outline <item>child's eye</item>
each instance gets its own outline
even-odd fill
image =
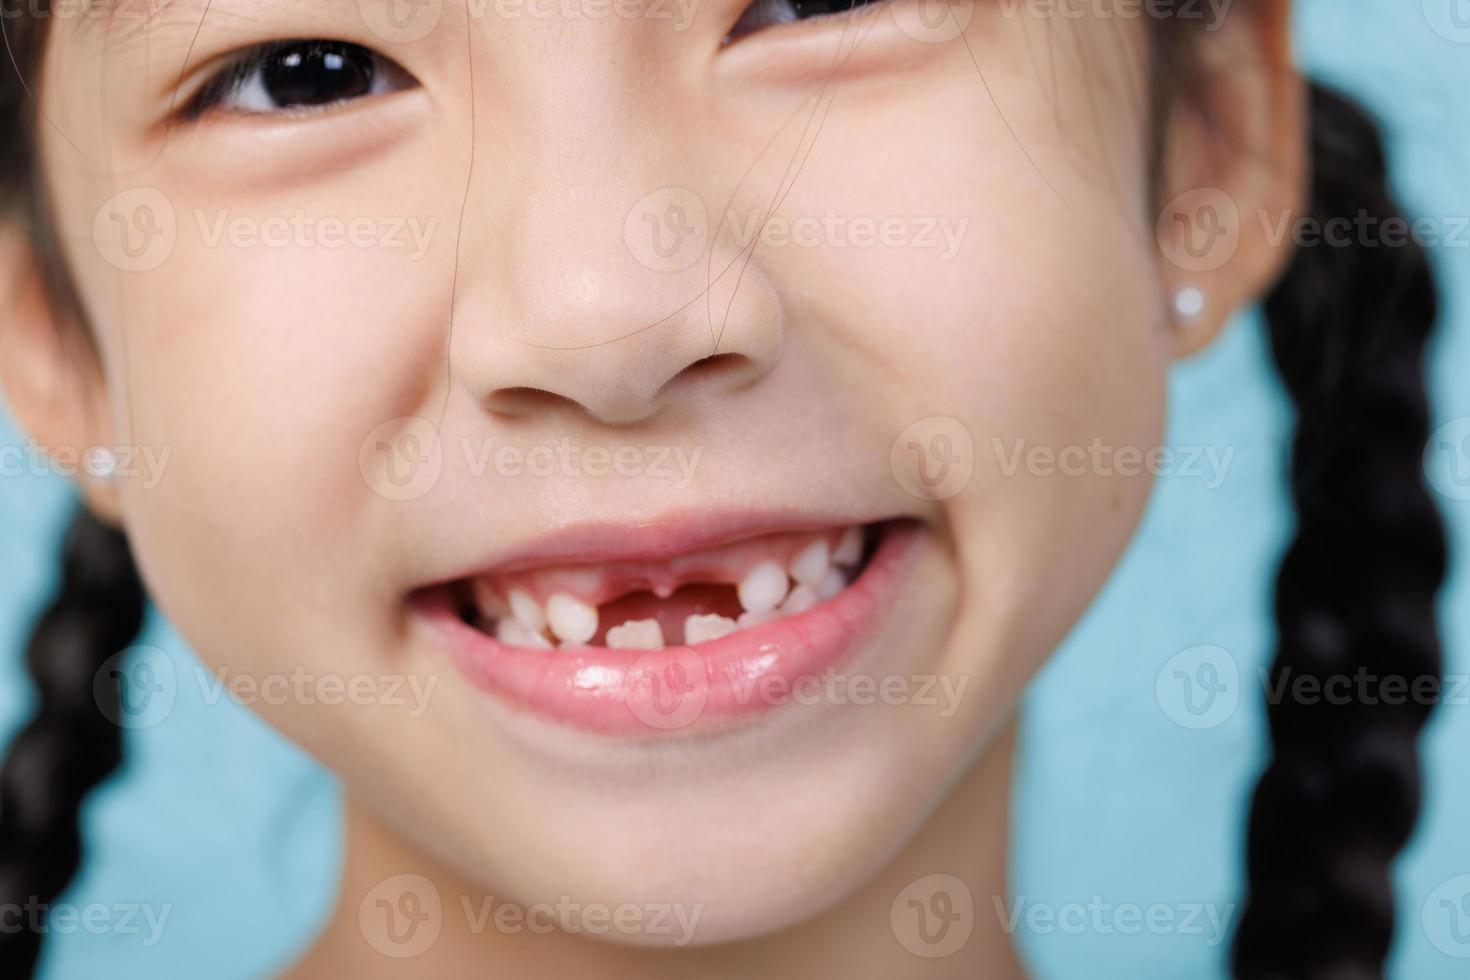
[[[389,59],[359,45],[340,41],[318,40],[294,40],[251,49],[207,83],[186,109],[185,115],[192,118],[212,112],[229,112],[252,115],[297,111],[325,107],[369,96],[412,88],[417,83],[407,72]]]
[[[765,27],[846,12],[879,0],[754,0],[731,29],[726,38],[727,43]]]

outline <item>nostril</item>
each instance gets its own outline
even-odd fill
[[[551,391],[533,387],[509,387],[498,389],[491,393],[486,405],[489,410],[498,414],[509,416],[523,416],[570,408],[581,411],[581,406],[575,400]]]
[[[654,350],[641,362],[633,355],[618,361],[577,369],[564,394],[559,379],[542,385],[528,384],[490,387],[480,404],[486,411],[505,418],[525,418],[548,415],[581,414],[608,425],[630,425],[658,414],[664,396],[700,399],[722,392],[736,392],[762,376],[761,360],[740,353],[724,352],[694,359],[676,352]],[[650,372],[671,369],[670,361],[684,365],[660,385],[657,375],[650,377]],[[537,381],[555,374],[549,370],[537,370]]]
[[[749,357],[734,353],[723,353],[705,357],[690,363],[664,385],[664,390],[713,381],[739,380],[740,376],[749,374],[754,362]]]

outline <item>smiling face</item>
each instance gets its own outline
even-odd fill
[[[850,894],[900,847],[1009,716],[1025,683],[1098,589],[1140,515],[1150,480],[1121,456],[1160,444],[1166,366],[1270,276],[1246,241],[1189,331],[1168,322],[1166,296],[1184,280],[1157,257],[1147,22],[1043,17],[986,1],[952,7],[963,36],[910,0],[794,23],[784,5],[531,6],[217,0],[170,4],[157,20],[52,24],[41,97],[43,158],[56,227],[101,359],[97,418],[40,437],[168,452],[161,480],[121,478],[92,498],[121,516],[155,600],[217,676],[333,679],[362,696],[253,698],[263,717],[340,772],[353,795],[405,838],[476,884],[523,900],[702,905],[697,943],[751,935],[796,922]],[[700,706],[681,715],[661,694],[694,691]],[[801,678],[825,678],[812,698],[784,696]],[[1037,73],[1049,43],[1075,53]]]

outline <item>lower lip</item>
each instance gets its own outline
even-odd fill
[[[472,685],[506,699],[546,719],[581,730],[610,735],[670,735],[727,724],[796,700],[789,696],[804,677],[815,677],[848,659],[885,617],[917,551],[918,528],[905,524],[886,527],[877,550],[859,578],[837,595],[805,612],[701,644],[646,651],[587,647],[546,651],[508,646],[461,620],[446,589],[434,589],[415,598],[416,609],[446,642],[456,663]]]

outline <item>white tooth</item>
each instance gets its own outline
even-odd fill
[[[827,574],[816,590],[819,600],[825,600],[833,597],[845,589],[847,585],[847,581],[841,570],[833,567]]]
[[[806,584],[799,584],[793,588],[778,610],[783,615],[791,615],[803,612],[815,606],[820,600],[819,596],[815,588]]]
[[[815,587],[825,576],[830,566],[829,547],[825,540],[815,540],[800,551],[790,565],[790,576],[799,583]]]
[[[496,628],[496,638],[502,642],[514,646],[528,647],[540,649],[551,649],[551,643],[538,632],[533,632],[517,620],[506,616],[497,621]]]
[[[630,620],[609,629],[606,635],[605,646],[609,648],[624,649],[660,649],[665,645],[662,630],[657,618],[656,619]]]
[[[540,605],[528,592],[518,589],[511,589],[508,594],[508,600],[512,616],[530,631],[539,632],[547,626],[546,614]]]
[[[695,644],[717,639],[730,634],[739,628],[735,620],[715,614],[704,614],[702,615],[691,615],[686,618],[684,625],[684,644]]]
[[[741,630],[774,621],[780,618],[780,613],[773,609],[757,612],[744,612],[737,618],[737,625]]]
[[[780,564],[770,559],[760,563],[750,570],[737,586],[739,600],[743,609],[749,612],[762,612],[772,610],[785,598],[789,585],[788,574]]]
[[[564,645],[578,645],[587,643],[598,631],[598,609],[567,593],[556,593],[547,601],[546,614],[551,630]]]
[[[860,529],[856,526],[847,528],[832,555],[832,562],[843,565],[854,566],[858,564],[861,558],[862,542],[862,535]]]

